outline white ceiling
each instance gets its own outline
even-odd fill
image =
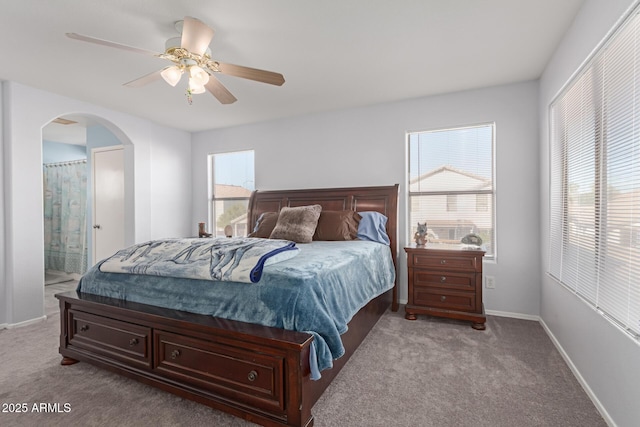
[[[9,80],[142,117],[186,131],[197,131],[324,111],[341,109],[534,79],[539,77],[560,39],[572,21],[583,0],[243,0],[55,0],[1,0],[0,5],[0,39],[5,40],[0,60],[0,80]],[[184,81],[174,88],[160,80],[141,88],[127,88],[122,84],[168,65],[165,60],[66,38],[65,33],[74,32],[162,53],[166,39],[178,36],[173,23],[185,16],[195,16],[216,30],[211,46],[213,58],[225,62],[279,72],[285,76],[286,82],[280,87],[223,75],[218,78],[239,100],[234,104],[222,105],[210,94],[194,95],[193,106],[186,102]]]

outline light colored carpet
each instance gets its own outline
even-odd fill
[[[489,316],[486,331],[474,331],[467,323],[421,317],[416,321],[406,321],[401,312],[386,313],[314,407],[315,426],[364,427],[376,426],[499,427],[555,426],[604,427],[605,423],[541,327],[537,322]],[[75,282],[47,287],[47,312],[51,315],[46,322],[0,332],[0,403],[28,403],[28,413],[0,413],[0,425],[25,427],[36,426],[249,426],[248,422],[84,363],[64,367],[59,365],[59,320],[56,306],[51,300],[53,293],[75,288]],[[34,403],[70,405],[69,413],[31,413]]]

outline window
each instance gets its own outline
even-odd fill
[[[494,173],[493,169],[494,123],[448,129],[408,133],[409,151],[409,208],[410,237],[415,234],[417,223],[427,222],[430,241],[449,243],[459,243],[462,237],[470,233],[478,234],[482,238],[487,257],[495,257],[494,209],[495,197],[493,181]]]
[[[636,12],[595,54],[550,106],[550,244],[549,273],[560,282],[636,339],[640,339],[640,247],[637,242],[640,231],[640,87],[637,83],[640,76],[640,46],[637,42],[640,31],[640,19]]]
[[[477,194],[476,197],[476,212],[487,212],[489,208],[489,207],[488,203],[489,199],[487,194]]]
[[[208,231],[215,236],[225,236],[224,230],[227,225],[232,226],[233,236],[244,236],[248,235],[247,226],[247,214],[249,198],[255,188],[254,175],[254,152],[252,150],[209,155],[210,165],[210,181],[211,207],[210,211],[212,228]]]
[[[447,212],[457,212],[457,202],[458,204],[457,194],[448,194],[447,197]]]

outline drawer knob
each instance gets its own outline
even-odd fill
[[[248,377],[247,377],[249,381],[253,381],[252,382],[256,380],[258,376],[258,373],[254,370],[253,370],[249,372]]]
[[[89,329],[89,325],[88,324],[84,324],[80,329],[80,331],[82,331],[83,332],[88,330]]]
[[[441,276],[440,281],[440,282],[444,282],[446,281],[446,277],[445,276]]]
[[[440,298],[441,302],[444,302],[446,300],[446,296],[441,296]]]
[[[138,344],[139,342],[140,341],[136,338],[134,338],[129,341],[129,346],[133,347],[134,346]]]
[[[170,357],[175,360],[177,358],[180,356],[180,351],[176,349],[177,350],[172,351]]]
[[[440,264],[444,264],[442,265],[446,264],[446,260],[444,259],[440,261]]]

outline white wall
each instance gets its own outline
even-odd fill
[[[41,318],[44,313],[44,282],[42,200],[42,126],[61,114],[89,114],[101,120],[102,124],[133,149],[134,175],[134,218],[128,229],[135,233],[134,242],[169,235],[179,236],[188,234],[191,215],[190,196],[190,134],[161,126],[145,120],[11,82],[3,82],[3,103],[4,195],[3,200],[5,217],[4,262],[5,303],[0,308],[0,323],[15,324]],[[156,197],[162,197],[161,201],[151,200]],[[180,209],[175,208],[174,204],[181,205]]]
[[[0,80],[0,330],[8,323],[9,296],[7,292],[6,282],[5,249],[6,240],[5,237],[5,193],[4,188],[5,176],[4,155],[4,142],[5,138],[4,125],[5,118],[4,109],[4,84]]]
[[[538,82],[528,82],[355,109],[318,114],[231,128],[201,132],[192,136],[193,197],[194,209],[192,223],[207,217],[207,153],[255,149],[256,187],[261,190],[401,184],[400,230],[406,230],[405,190],[407,173],[405,167],[406,132],[496,121],[497,133],[497,175],[498,259],[496,263],[485,263],[485,272],[496,277],[496,290],[486,290],[484,297],[485,307],[489,310],[535,316],[539,315],[539,292],[538,199],[539,187],[537,94]],[[401,248],[400,300],[407,302],[405,255]],[[402,231],[400,245],[409,241]]]
[[[72,144],[62,143],[51,141],[43,140],[42,144],[43,156],[43,164],[52,163],[57,163],[81,160],[87,160],[87,155],[85,146]]]
[[[153,160],[150,166],[151,184],[150,189],[150,208],[151,214],[149,218],[152,238],[177,237],[189,237],[195,235],[196,226],[192,224],[191,160],[191,133],[187,139],[182,131],[168,128],[156,127],[149,132],[154,142],[150,145],[150,156]]]
[[[640,394],[640,346],[546,274],[549,254],[549,138],[548,109],[552,100],[573,74],[587,58],[633,2],[632,0],[586,0],[575,20],[545,70],[540,82],[540,99],[539,112],[540,120],[541,196],[540,203],[542,264],[541,319],[568,358],[578,376],[583,382],[609,423],[621,426],[637,426],[640,421],[640,406],[637,401]]]

